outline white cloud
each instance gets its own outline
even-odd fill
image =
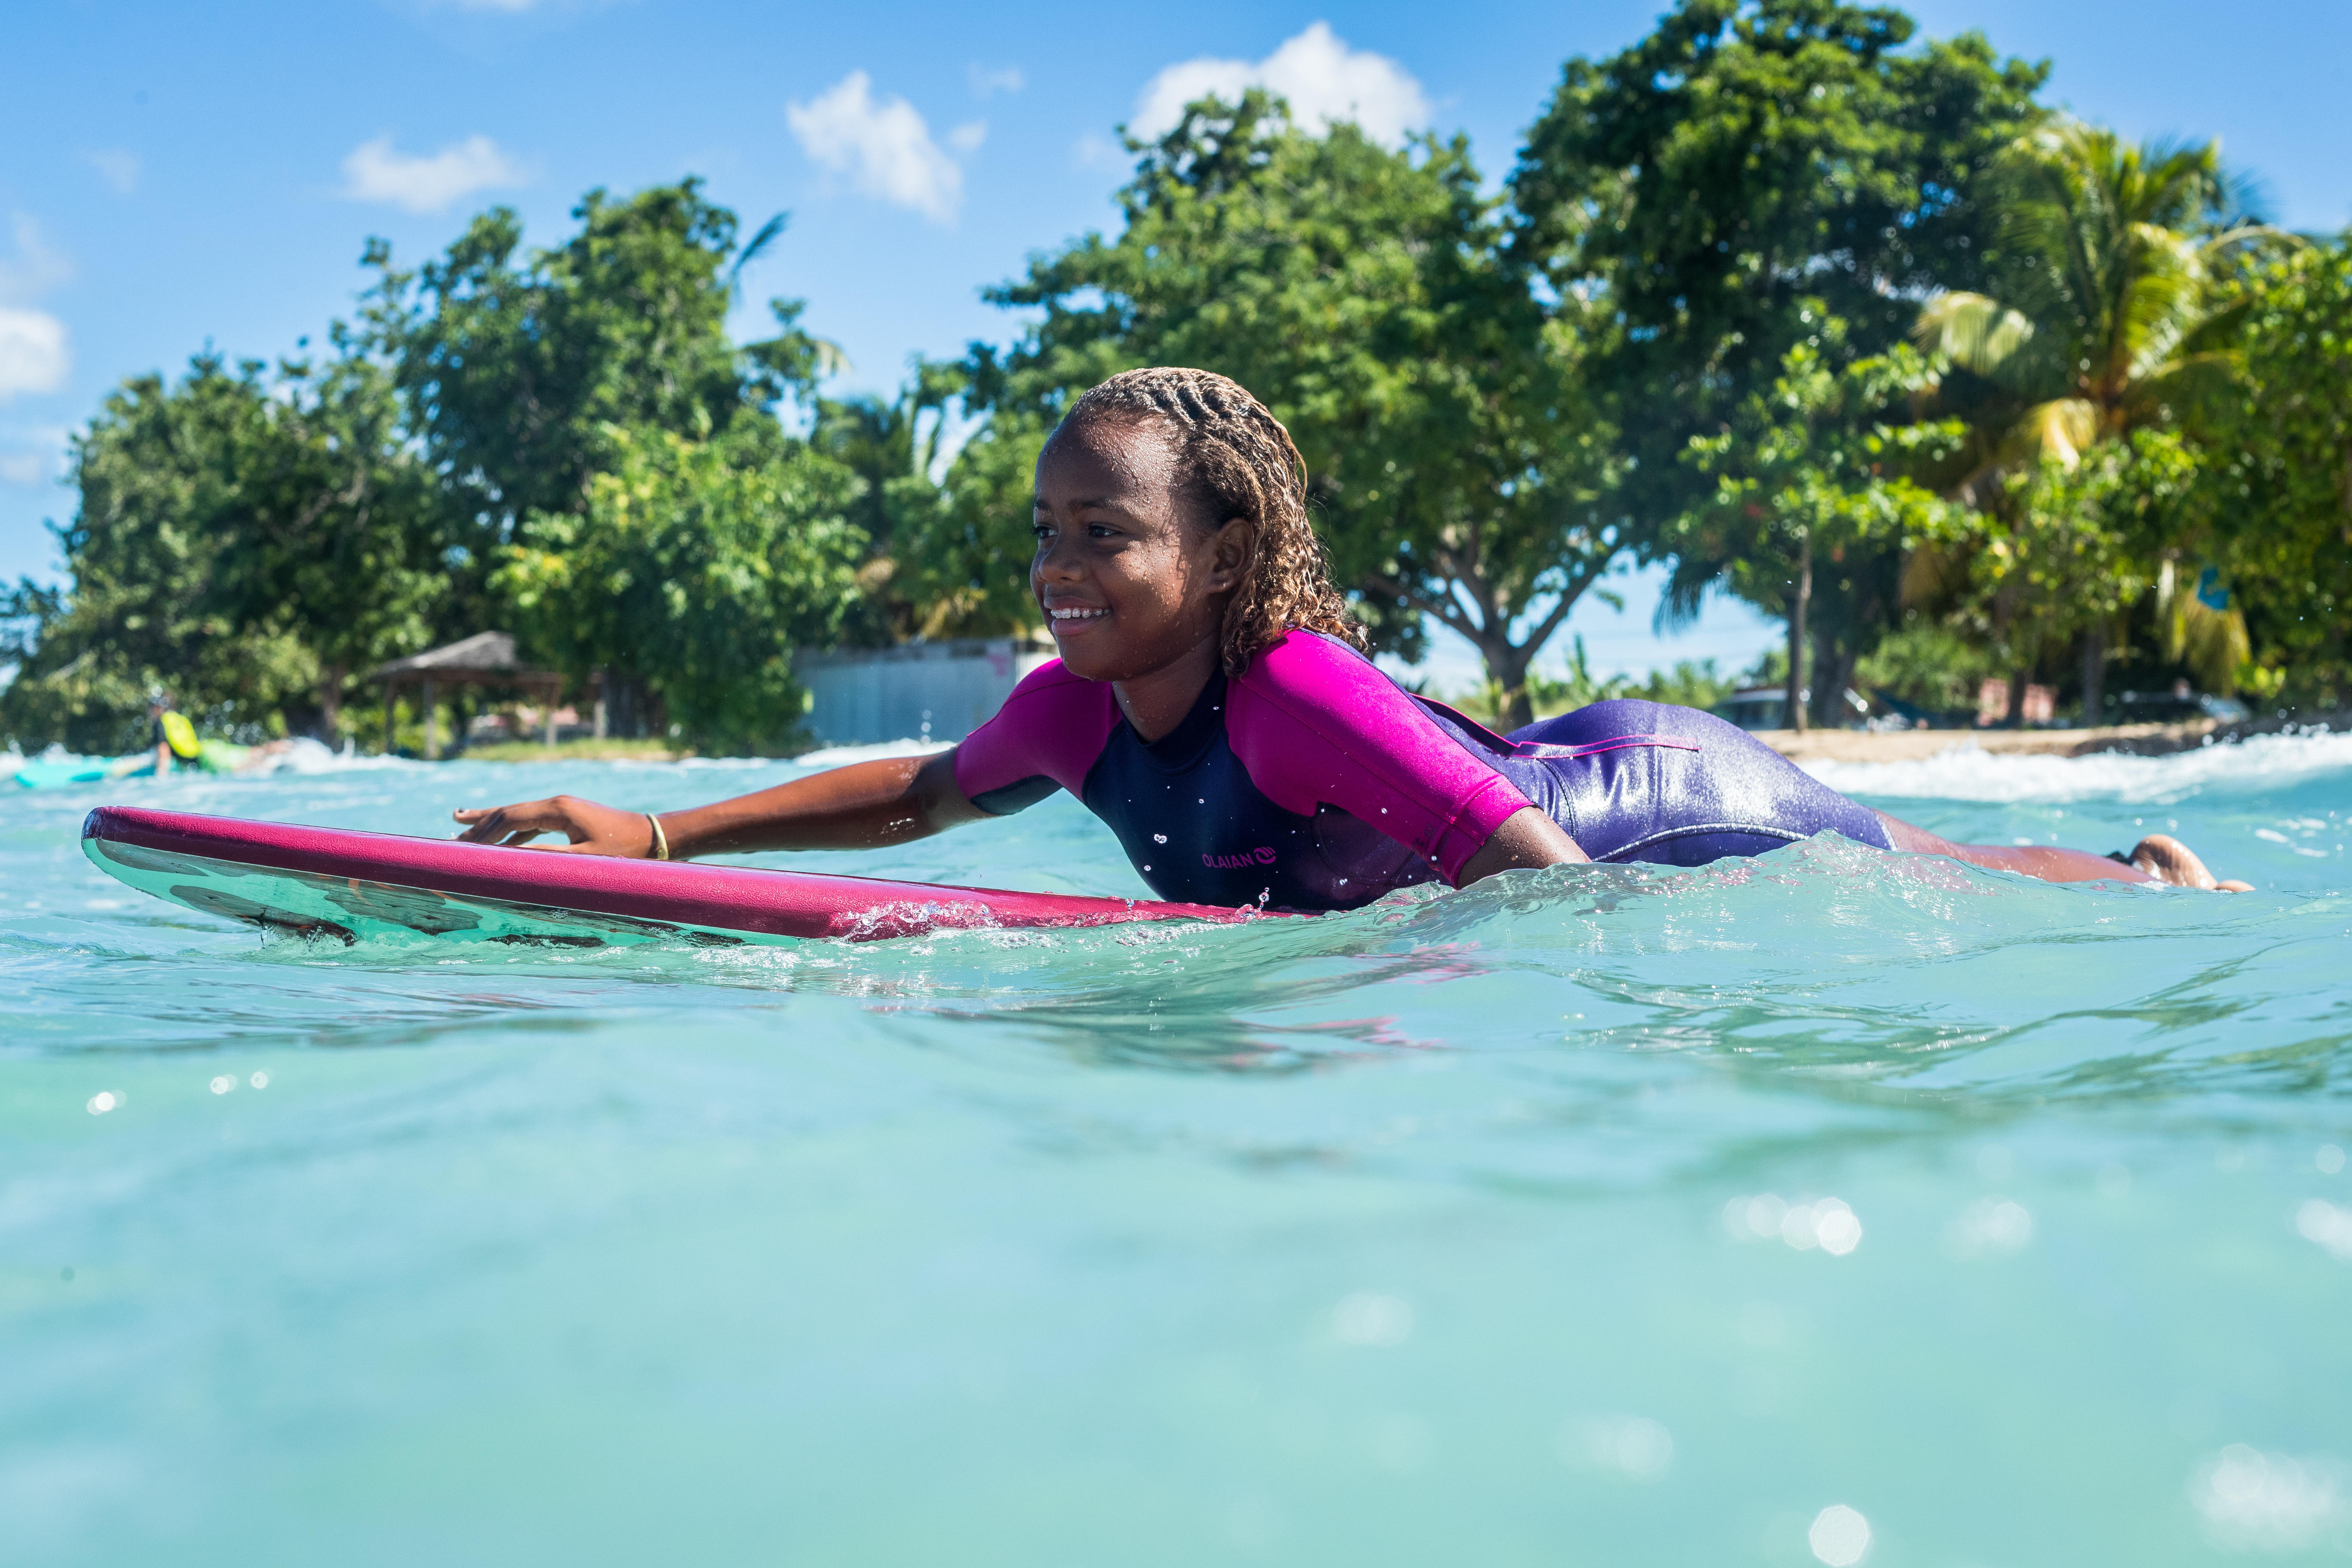
[[[71,261],[46,243],[36,220],[19,212],[11,216],[14,257],[0,260],[0,403],[22,394],[53,392],[63,384],[71,364],[66,326],[55,315],[27,307],[32,299],[72,276]]]
[[[987,126],[985,121],[976,121],[954,127],[949,133],[947,139],[949,145],[960,153],[968,155],[977,151],[985,140]]]
[[[984,100],[999,90],[1009,94],[1021,92],[1025,86],[1025,74],[1017,67],[991,69],[975,63],[968,66],[967,74],[974,97]]]
[[[1393,58],[1350,48],[1319,20],[1257,62],[1204,58],[1181,62],[1162,69],[1139,95],[1128,130],[1139,140],[1153,140],[1177,126],[1185,105],[1211,93],[1231,100],[1250,86],[1261,86],[1288,100],[1296,122],[1322,129],[1336,121],[1353,121],[1376,141],[1395,144],[1409,132],[1427,125],[1431,111],[1419,82]]]
[[[1129,160],[1125,149],[1112,138],[1090,130],[1081,133],[1073,145],[1071,157],[1074,166],[1089,169],[1107,169],[1122,165]]]
[[[70,434],[64,426],[19,427],[8,433],[19,442],[29,439],[39,444],[29,449],[20,446],[0,454],[0,482],[28,486],[39,485],[64,472]]]
[[[142,170],[142,161],[136,153],[127,150],[115,149],[93,151],[84,154],[84,158],[119,195],[129,195],[136,190]]]
[[[57,318],[40,310],[0,307],[0,402],[22,394],[54,392],[63,384],[70,366],[65,325]]]
[[[404,154],[394,150],[391,136],[381,136],[360,146],[343,160],[344,196],[351,200],[391,203],[415,213],[435,212],[476,191],[518,185],[529,177],[523,166],[486,136],[477,134],[429,156]]]
[[[0,261],[0,301],[26,302],[72,277],[73,268],[70,259],[47,243],[37,222],[24,213],[11,214],[10,226],[15,258]]]
[[[788,103],[785,112],[792,132],[810,159],[830,172],[851,174],[858,190],[891,203],[911,208],[943,223],[951,221],[961,196],[962,170],[933,141],[924,117],[901,97],[874,101],[867,72],[856,69],[830,89],[806,104]],[[950,142],[966,152],[977,146],[986,126],[977,123],[951,134]]]

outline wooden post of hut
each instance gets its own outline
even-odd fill
[[[440,751],[436,711],[437,694],[443,687],[468,686],[515,689],[546,695],[542,731],[545,744],[556,743],[555,710],[562,693],[565,679],[560,672],[525,668],[517,661],[514,637],[502,631],[486,631],[444,647],[382,665],[364,678],[383,684],[385,716],[384,752],[389,755],[394,746],[394,706],[398,690],[404,682],[418,685],[424,713],[424,738],[425,760],[437,760]]]

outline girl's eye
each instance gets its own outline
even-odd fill
[[[1097,538],[1110,538],[1116,535],[1117,531],[1108,525],[1097,523],[1088,525],[1089,535]]]
[[[1051,525],[1042,521],[1033,523],[1032,532],[1040,541],[1049,538],[1053,531]]]

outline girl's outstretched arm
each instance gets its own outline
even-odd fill
[[[890,758],[852,764],[705,806],[660,814],[660,829],[674,860],[715,853],[877,847],[927,837],[986,815],[971,803],[955,782],[953,749],[925,758]],[[646,815],[565,795],[500,807],[459,809],[452,815],[465,826],[460,840],[520,846],[543,834],[562,833],[570,842],[542,848],[636,858],[656,856],[654,826]]]
[[[2146,837],[2134,850],[2128,865],[2105,856],[2053,846],[1995,846],[1958,844],[1883,812],[1877,813],[1896,851],[1944,855],[1980,867],[2017,871],[2055,883],[2109,879],[2130,882],[2161,882],[2168,885],[2231,891],[2252,891],[2250,883],[2215,879],[2198,857],[2177,840],[2162,835]]]

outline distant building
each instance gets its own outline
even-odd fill
[[[2006,724],[2010,719],[2010,685],[2006,679],[1991,678],[1980,682],[1977,723],[1982,728]],[[2053,721],[2055,710],[2055,689],[2029,682],[2022,690],[2022,721],[2027,725],[2049,725]]]
[[[375,668],[363,678],[383,685],[384,731],[384,754],[394,753],[395,701],[403,686],[414,687],[423,722],[424,755],[427,761],[440,758],[437,697],[459,686],[503,689],[540,694],[548,718],[543,740],[551,745],[556,741],[552,714],[566,681],[560,672],[523,667],[518,660],[515,637],[507,632],[491,630]]]
[[[1750,687],[1734,691],[1709,711],[1747,731],[1775,731],[1788,728],[1787,694],[1784,685]],[[1845,705],[1849,711],[1844,727],[1879,727],[1879,721],[1871,720],[1872,703],[1863,693],[1849,688],[1845,693]],[[1906,727],[1900,719],[1888,721],[1895,729]],[[1809,703],[1812,695],[1809,689],[1802,697]]]
[[[1020,679],[1055,656],[1049,645],[1027,639],[997,638],[916,643],[878,649],[801,650],[794,658],[794,674],[809,696],[806,727],[818,741],[830,745],[866,744],[904,740],[951,742],[961,740],[994,714]]]
[[[1744,730],[1752,731],[1786,729],[1787,692],[1783,685],[1738,689],[1718,703],[1711,711]]]

